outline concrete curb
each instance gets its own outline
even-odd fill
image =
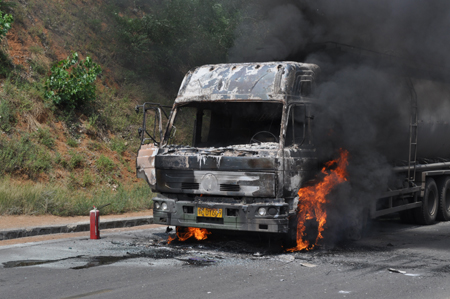
[[[89,222],[82,222],[80,223],[48,226],[32,227],[16,229],[6,230],[0,230],[0,240],[4,240],[20,238],[41,235],[77,232],[88,231],[90,230],[90,226]],[[111,220],[102,220],[100,217],[100,222],[99,229],[107,229],[129,227],[144,225],[153,224],[153,216],[148,216],[146,217],[137,217],[123,218]]]

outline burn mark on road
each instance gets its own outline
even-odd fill
[[[50,260],[23,260],[11,261],[3,263],[3,268],[10,268],[34,266],[65,261],[69,261],[73,263],[85,263],[82,265],[69,268],[71,269],[78,270],[83,269],[106,265],[110,265],[122,261],[139,258],[150,258],[155,260],[162,259],[172,259],[186,253],[184,251],[175,249],[156,248],[154,249],[146,249],[139,252],[120,256],[116,256],[112,255],[108,256],[79,256]]]

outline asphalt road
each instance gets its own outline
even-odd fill
[[[450,223],[441,223],[431,226],[419,226],[403,225],[394,220],[380,220],[375,222],[369,235],[358,241],[349,241],[333,246],[328,245],[309,252],[284,253],[276,240],[253,235],[236,237],[215,235],[204,241],[174,242],[166,245],[167,236],[163,228],[129,231],[110,234],[98,241],[79,237],[75,238],[4,246],[0,247],[0,298],[450,298]]]

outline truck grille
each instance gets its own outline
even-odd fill
[[[199,183],[182,183],[181,186],[181,188],[185,190],[187,189],[194,190],[198,190],[199,188]]]
[[[220,184],[220,191],[226,191],[224,192],[231,191],[240,191],[240,186],[236,184]]]
[[[221,195],[226,196],[232,194],[236,196],[263,197],[274,197],[277,178],[275,173],[253,172],[220,171],[202,170],[183,170],[161,169],[156,169],[156,174],[158,179],[157,190],[160,192],[166,192],[175,193],[180,192],[188,194]]]

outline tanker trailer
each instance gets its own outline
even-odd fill
[[[405,187],[387,192],[372,205],[372,218],[398,211],[403,221],[408,223],[431,224],[437,221],[450,221],[450,138],[450,124],[448,120],[449,110],[446,102],[450,93],[450,89],[447,83],[440,80],[432,80],[420,78],[410,78],[412,93],[410,98],[411,102],[409,132],[403,127],[405,137],[400,139],[400,143],[409,144],[409,152],[403,152],[403,156],[410,158],[403,162],[404,166],[397,166],[392,169],[400,176],[404,178]]]

